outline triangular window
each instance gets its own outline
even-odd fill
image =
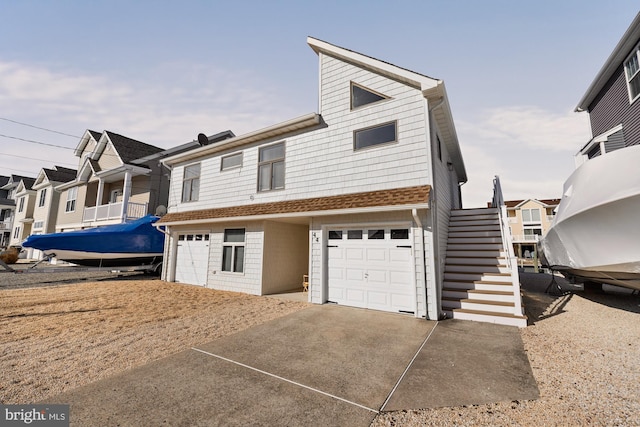
[[[353,109],[366,105],[389,99],[389,97],[382,95],[371,90],[358,85],[352,82],[351,85],[351,109]]]

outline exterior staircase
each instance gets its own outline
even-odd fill
[[[527,326],[527,318],[523,315],[517,267],[511,268],[516,258],[510,258],[510,252],[503,242],[511,239],[504,239],[498,208],[482,208],[455,210],[451,212],[442,295],[442,309],[449,318],[479,321],[523,327]]]

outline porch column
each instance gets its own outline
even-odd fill
[[[102,202],[103,198],[104,188],[104,182],[102,178],[98,178],[98,184],[95,207],[96,205],[96,207],[103,204]]]
[[[124,185],[123,188],[122,211],[122,216],[121,218],[123,223],[127,221],[128,205],[129,199],[131,195],[132,180],[131,171],[127,170],[125,173]]]

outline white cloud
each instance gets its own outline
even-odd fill
[[[98,131],[109,130],[161,147],[167,148],[195,139],[198,133],[212,134],[229,129],[240,134],[267,126],[299,115],[291,105],[277,105],[277,88],[268,86],[250,72],[234,72],[185,64],[160,66],[152,76],[135,76],[125,81],[111,75],[51,69],[43,66],[0,61],[0,116],[21,122],[80,136],[87,128]],[[0,137],[0,167],[0,174],[18,173],[35,175],[43,167],[51,167],[56,161],[67,165],[76,161],[70,150],[58,149]],[[0,133],[74,148],[79,140],[0,121]],[[5,154],[24,155],[25,151],[38,153],[37,158],[51,159],[50,163],[13,157]]]
[[[573,170],[573,155],[590,138],[588,124],[588,115],[570,112],[556,113],[533,106],[514,106],[497,109],[482,110],[458,120],[456,124],[468,174],[469,182],[462,187],[465,207],[474,207],[485,206],[492,196],[492,180],[495,175],[499,175],[505,199],[546,198],[560,197],[563,183]]]

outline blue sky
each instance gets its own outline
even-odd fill
[[[563,181],[573,172],[573,155],[591,137],[587,114],[572,111],[640,8],[635,0],[586,1],[496,1],[276,1],[24,1],[2,0],[0,4],[0,117],[77,136],[72,138],[0,119],[0,175],[17,174],[36,176],[40,169],[58,164],[73,168],[77,163],[72,150],[85,130],[110,130],[163,148],[193,140],[199,132],[213,134],[230,128],[238,135],[317,110],[318,58],[305,42],[311,36],[445,81],[469,179],[462,189],[465,207],[482,206],[491,196],[492,176],[500,174],[506,199],[561,197]],[[14,139],[7,136],[67,147],[57,148]]]

